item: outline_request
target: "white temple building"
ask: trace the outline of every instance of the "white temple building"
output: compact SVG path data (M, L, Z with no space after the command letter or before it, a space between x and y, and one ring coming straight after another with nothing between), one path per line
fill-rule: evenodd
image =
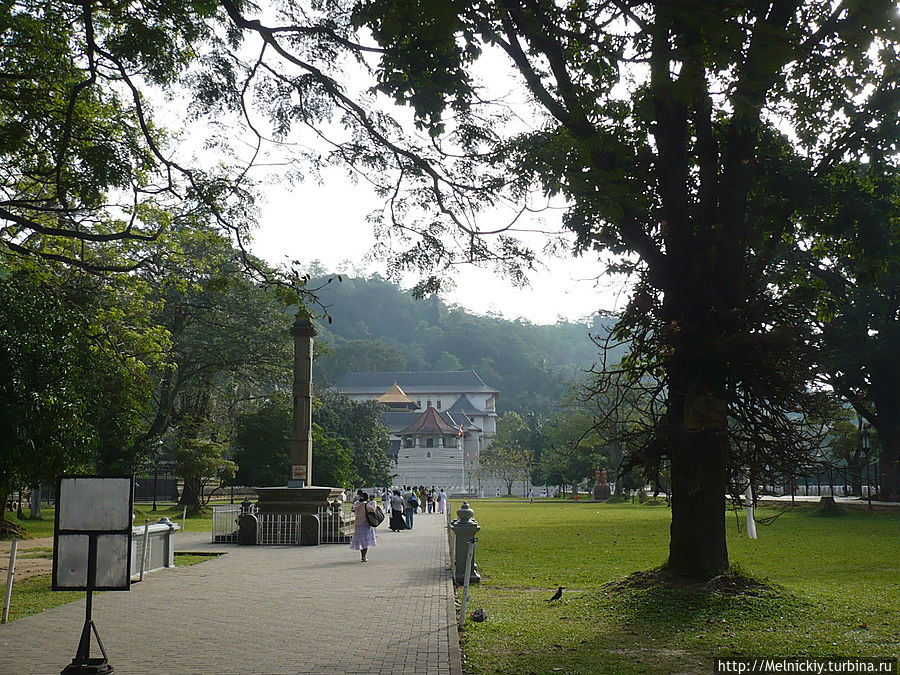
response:
M377 400L385 404L384 423L390 433L391 447L388 451L393 471L397 473L395 484L420 485L443 487L453 494L476 492L480 482L476 474L479 455L496 432L496 404L500 392L486 385L474 371L348 373L334 385L354 400Z

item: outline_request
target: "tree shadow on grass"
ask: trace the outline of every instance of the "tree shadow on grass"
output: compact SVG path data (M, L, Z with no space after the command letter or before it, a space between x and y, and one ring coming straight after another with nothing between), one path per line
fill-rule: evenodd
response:
M604 586L604 594L620 608L622 620L635 627L642 626L668 631L674 628L696 628L721 623L731 627L766 621L774 616L783 617L788 613L801 612L806 604L786 589L763 580L757 580L736 569L704 583L698 583L671 577L662 568L633 574Z

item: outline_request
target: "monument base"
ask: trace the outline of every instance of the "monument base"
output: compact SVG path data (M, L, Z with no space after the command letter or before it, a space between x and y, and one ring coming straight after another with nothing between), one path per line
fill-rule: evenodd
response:
M304 545L319 545L319 517L320 509L328 509L336 501L340 502L343 498L343 492L340 488L316 486L304 487L279 487L257 488L258 502L258 514L300 514L299 544Z
M611 492L609 484L601 484L599 485L595 485L593 491L593 499L597 501L609 499L611 496Z
M335 499L342 501L343 492L339 487L307 486L305 487L278 487L256 488L258 499L258 509L260 513L304 513L317 514L319 509L330 506Z

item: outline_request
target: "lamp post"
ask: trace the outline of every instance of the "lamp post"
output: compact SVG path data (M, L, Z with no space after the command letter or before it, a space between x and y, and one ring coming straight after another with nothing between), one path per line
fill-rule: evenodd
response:
M869 471L870 473L870 451L871 447L870 442L870 433L865 423L861 422L859 431L861 448L864 452L866 464L866 491L867 495L868 509L872 511L871 496L871 489Z
M162 439L157 439L156 446L156 450L154 454L154 470L153 493L153 499L152 510L153 512L157 511L158 476L158 469L160 449L162 443Z

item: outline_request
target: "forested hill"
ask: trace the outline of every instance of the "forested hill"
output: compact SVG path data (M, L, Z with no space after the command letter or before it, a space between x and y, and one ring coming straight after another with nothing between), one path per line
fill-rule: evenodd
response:
M597 357L598 351L588 334L604 333L611 319L595 318L592 323L558 323L554 325L535 325L523 320L511 321L497 317L476 315L456 306L449 306L436 296L418 301L409 293L378 277L364 279L343 277L340 283L336 278L319 293L333 320L331 324L320 322L315 377L317 383L332 384L347 371L450 370L475 370L487 384L500 390L500 410L546 411L563 396L569 383L591 366ZM311 286L318 286L323 280L313 279Z

